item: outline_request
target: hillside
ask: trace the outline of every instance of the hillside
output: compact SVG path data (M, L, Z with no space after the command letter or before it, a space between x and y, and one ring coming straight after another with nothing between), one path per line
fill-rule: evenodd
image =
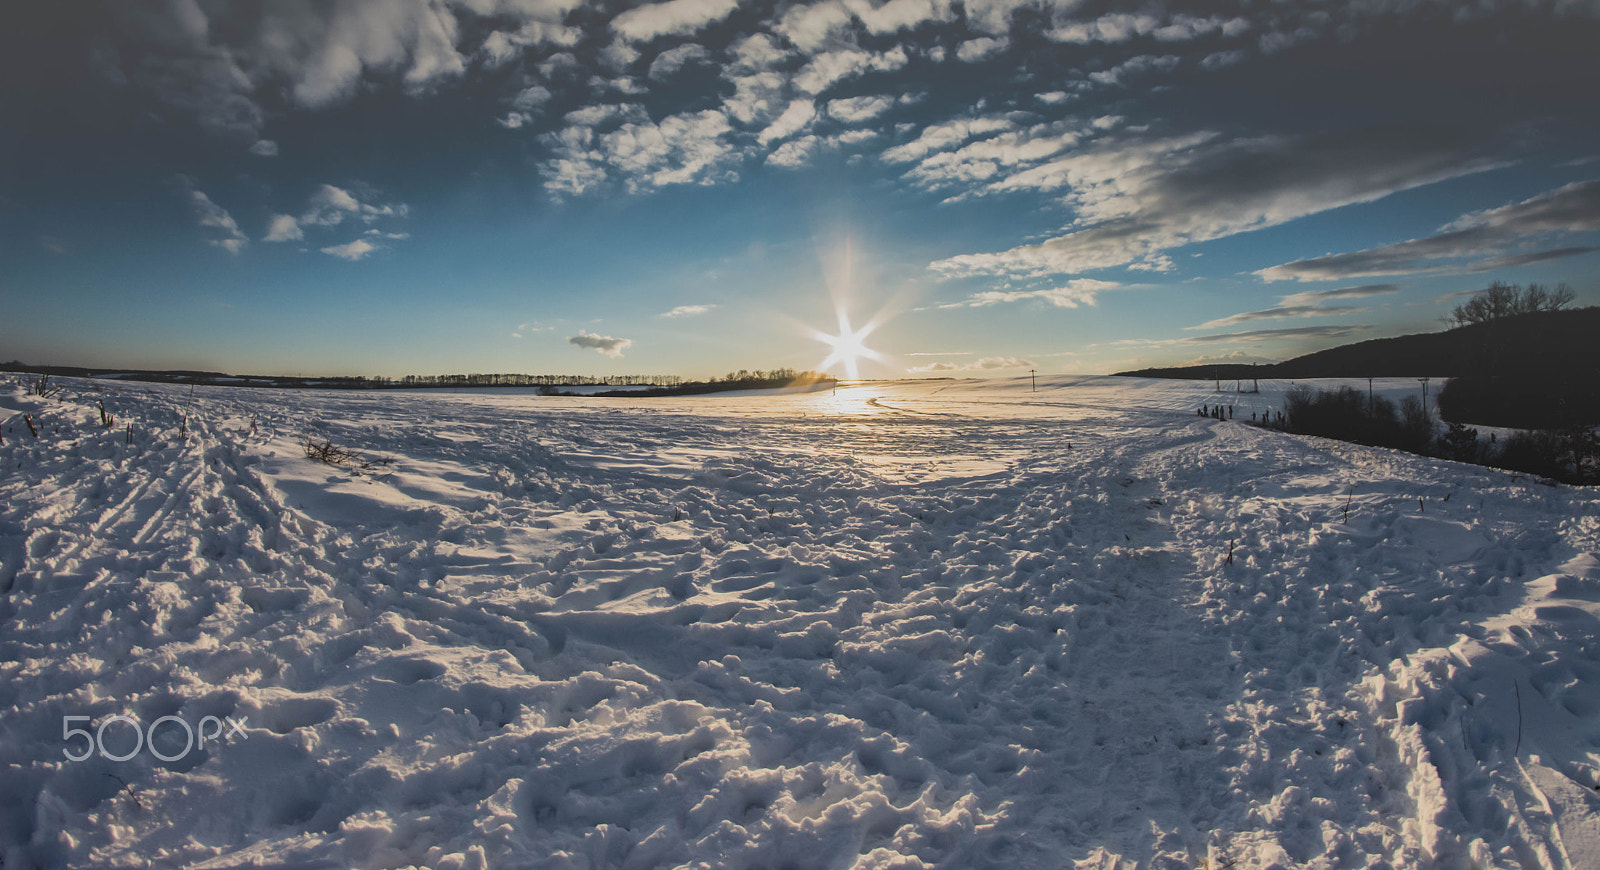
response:
M1581 309L1525 315L1494 323L1352 343L1268 365L1212 365L1142 369L1117 375L1177 379L1304 378L1331 377L1458 377L1482 373L1491 363L1503 374L1517 375L1550 372L1600 372L1600 343L1593 338L1600 330L1600 306Z

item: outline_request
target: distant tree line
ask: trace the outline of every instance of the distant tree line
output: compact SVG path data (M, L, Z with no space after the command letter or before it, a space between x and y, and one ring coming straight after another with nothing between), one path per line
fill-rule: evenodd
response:
M367 380L380 387L417 388L452 387L532 387L555 386L671 386L683 383L683 378L677 375L633 374L597 376L564 374L554 375L506 373L489 374L408 375L397 379L371 378Z
M1398 407L1384 397L1371 395L1346 386L1333 390L1315 390L1300 384L1286 393L1282 413L1274 417L1262 416L1258 424L1295 433L1314 435L1370 445L1395 448L1418 454L1524 472L1573 484L1588 485L1600 483L1600 438L1592 425L1513 432L1503 439L1493 434L1484 440L1478 430L1460 422L1445 422L1442 432L1416 396L1404 397Z
M751 389L771 389L834 382L833 377L814 371L798 371L789 367L770 370L740 370L721 377L713 377L705 381L686 382L641 390L602 392L593 395L602 397L654 397L703 394Z

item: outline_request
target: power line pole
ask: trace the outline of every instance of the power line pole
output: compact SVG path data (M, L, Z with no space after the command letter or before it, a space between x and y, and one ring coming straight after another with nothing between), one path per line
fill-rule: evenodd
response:
M1035 371L1034 369L1030 369L1030 378L1032 385L1032 391L1035 392L1037 391Z

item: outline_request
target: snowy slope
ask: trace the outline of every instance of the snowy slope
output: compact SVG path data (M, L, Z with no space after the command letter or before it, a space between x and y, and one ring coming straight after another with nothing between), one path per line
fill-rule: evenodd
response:
M814 394L606 401L503 394L316 393L69 381L60 401L29 400L17 380L0 382L0 408L34 413L45 429L36 441L15 417L0 426L0 851L6 870L30 867L1152 867L1600 867L1600 536L1596 493L1491 470L1199 418L1194 409L1219 400L1212 384L1103 378L872 383ZM164 716L243 720L242 732L166 763L145 748L126 761L64 759L63 717L121 715L147 726ZM370 469L336 468L308 461L299 443L308 433L362 452ZM1228 395L1238 420L1273 408L1289 384L1263 382L1261 395ZM112 756L134 747L120 721L104 732ZM155 745L177 756L183 733L169 725ZM1418 390L1414 379L1378 383L1389 396ZM100 429L98 400L117 420Z

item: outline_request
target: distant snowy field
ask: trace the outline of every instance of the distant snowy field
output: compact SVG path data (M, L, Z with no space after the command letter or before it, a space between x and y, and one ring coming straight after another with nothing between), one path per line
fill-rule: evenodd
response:
M1105 378L874 383L803 395L583 400L500 393L310 392L69 381L59 401L29 398L13 375L0 391L0 856L5 867L1075 868L1598 868L1600 853L1600 493L1492 470L1254 428L1239 420L1275 408L1288 384L1263 382L1261 395L1230 395L1235 423L1197 417L1214 384ZM355 471L310 462L299 444L309 434L390 462ZM240 729L185 753L185 731L211 715ZM1391 397L1420 392L1414 379L1377 383Z

